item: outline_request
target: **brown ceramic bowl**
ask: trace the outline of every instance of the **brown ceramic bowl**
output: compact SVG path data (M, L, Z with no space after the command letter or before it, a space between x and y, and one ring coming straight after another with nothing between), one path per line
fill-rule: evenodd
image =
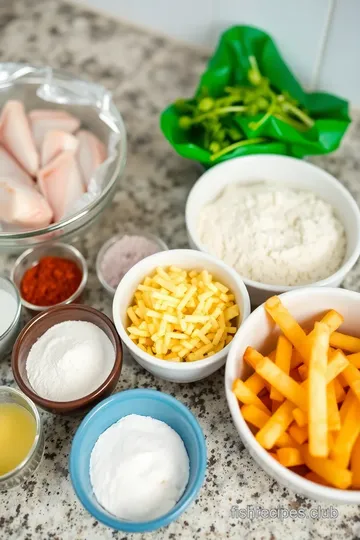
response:
M121 341L113 324L107 316L92 307L76 304L55 307L34 317L22 330L15 343L12 354L12 368L15 380L22 392L43 409L55 414L70 415L84 413L113 392L119 379L122 367L123 354ZM110 340L115 350L115 362L111 373L102 385L95 391L81 399L65 402L56 402L41 397L33 391L28 379L26 369L26 363L29 351L38 338L54 325L68 320L91 322L103 330Z

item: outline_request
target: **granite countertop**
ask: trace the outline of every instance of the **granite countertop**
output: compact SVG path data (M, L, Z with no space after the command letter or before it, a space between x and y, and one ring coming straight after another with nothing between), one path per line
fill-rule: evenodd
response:
M129 141L128 163L112 205L105 211L102 225L82 239L79 246L88 260L91 269L85 302L111 315L111 301L99 285L93 269L96 253L103 242L116 231L140 227L158 234L173 248L187 246L184 222L184 205L189 190L199 175L198 166L177 156L162 137L158 127L159 111L177 96L191 95L206 61L206 55L195 50L72 5L53 0L3 0L0 7L0 61L21 61L48 64L101 83L112 91L127 126ZM79 423L78 419L66 419L42 413L45 425L46 445L44 459L36 474L18 489L0 494L0 539L35 540L157 539L216 540L220 538L277 540L293 538L303 540L312 538L331 539L360 538L360 509L355 506L336 507L330 519L309 518L309 509L319 509L319 503L298 496L281 486L260 469L244 448L232 423L224 395L223 370L198 383L180 385L156 379L127 357L117 390L137 387L158 389L173 395L188 406L198 418L207 439L208 461L206 480L198 498L176 523L154 533L135 536L113 531L94 520L80 505L71 486L68 471L68 456L72 438ZM354 115L355 119L340 150L330 156L317 158L312 160L339 178L360 203L360 115ZM252 515L261 507L267 510L277 507L289 510L305 509L308 517L269 519ZM14 385L9 358L0 363L0 385ZM345 287L360 291L360 264L358 263L343 283ZM13 259L0 256L0 272L8 271Z

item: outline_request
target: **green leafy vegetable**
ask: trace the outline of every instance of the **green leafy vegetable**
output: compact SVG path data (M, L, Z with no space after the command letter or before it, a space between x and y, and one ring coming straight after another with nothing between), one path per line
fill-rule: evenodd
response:
M269 36L261 31L251 27L238 26L230 29L223 34L217 49L201 79L195 96L190 99L179 99L161 114L161 127L164 134L180 155L200 161L206 166L234 157L254 153L278 153L302 157L306 155L326 153L337 148L350 122L347 101L324 93L305 93L286 66Z

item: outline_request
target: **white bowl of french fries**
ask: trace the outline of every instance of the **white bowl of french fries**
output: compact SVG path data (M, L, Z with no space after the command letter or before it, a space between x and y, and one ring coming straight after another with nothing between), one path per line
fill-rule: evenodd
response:
M198 221L201 210L216 199L226 187L232 184L250 185L262 183L292 189L310 191L332 206L337 216L344 226L346 237L346 251L344 259L338 270L324 279L312 283L305 286L338 287L356 262L360 253L360 211L354 199L347 189L334 177L324 170L306 161L287 156L263 154L236 158L219 164L204 172L195 184L189 194L186 205L186 224L189 242L191 248L206 252L210 251L201 240ZM299 287L280 284L273 285L253 280L246 276L241 275L249 293L252 305L257 306L273 295L295 289Z
M250 302L247 290L239 275L220 260L198 251L181 249L157 253L144 259L131 268L121 281L115 293L113 304L113 319L119 335L133 357L141 366L156 376L174 382L193 382L207 377L224 365L234 336L250 313Z
M271 476L293 491L314 499L335 503L360 504L360 330L359 326L360 294L352 291L329 288L302 288L269 299L252 313L243 324L234 339L227 359L225 381L227 400L234 423L246 448L259 465Z

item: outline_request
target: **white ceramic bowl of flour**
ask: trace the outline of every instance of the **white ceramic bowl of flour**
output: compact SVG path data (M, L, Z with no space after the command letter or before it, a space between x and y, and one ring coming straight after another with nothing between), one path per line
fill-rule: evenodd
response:
M342 184L327 172L305 161L285 156L271 155L254 155L234 159L224 162L206 171L198 180L190 192L186 206L186 223L189 241L191 247L207 253L211 251L201 240L199 232L199 217L202 209L207 205L217 199L226 187L231 184L236 184L244 186L257 184L262 181L271 186L276 185L280 190L284 188L299 191L311 191L319 198L332 206L337 217L344 227L346 238L346 248L344 257L340 267L326 278L309 283L303 286L319 286L338 287L355 263L360 253L360 211L354 199ZM299 287L279 284L268 284L253 280L241 274L241 277L246 285L253 305L259 305L272 295L295 289Z

